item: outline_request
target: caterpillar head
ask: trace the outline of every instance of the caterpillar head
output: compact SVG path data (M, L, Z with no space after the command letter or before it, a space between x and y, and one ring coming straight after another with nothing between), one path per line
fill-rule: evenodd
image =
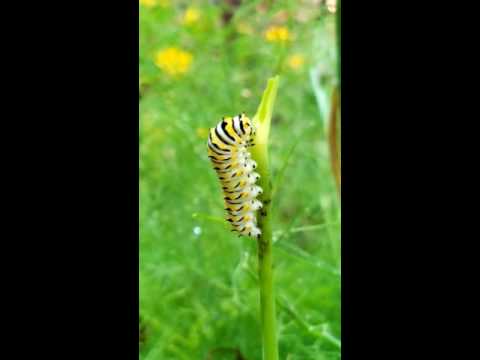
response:
M249 137L254 135L255 134L255 130L252 121L243 113L239 115L241 124L244 130L246 135L249 136Z

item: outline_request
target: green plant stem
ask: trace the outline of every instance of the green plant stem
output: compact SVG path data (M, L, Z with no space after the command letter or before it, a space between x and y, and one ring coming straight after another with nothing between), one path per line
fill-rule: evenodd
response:
M263 343L263 360L278 360L278 348L276 318L273 269L272 238L271 210L272 208L272 188L271 177L268 160L268 138L270 127L272 113L277 91L279 78L276 76L268 81L267 86L256 114L253 119L257 132L255 141L256 145L252 149L252 157L257 163L257 171L260 176L258 184L263 190L263 194L259 198L263 205L262 209L258 212L257 221L262 233L258 241L258 269L260 293L261 319Z
M257 154L257 160L259 172L263 181L259 181L259 185L263 188L264 192L261 200L264 205L258 217L258 222L259 226L262 231L262 235L258 240L258 268L260 292L261 315L263 339L264 360L278 360L278 350L276 322L275 297L273 285L272 227L271 222L271 206L272 206L270 177L268 173L268 160L266 151L262 151Z

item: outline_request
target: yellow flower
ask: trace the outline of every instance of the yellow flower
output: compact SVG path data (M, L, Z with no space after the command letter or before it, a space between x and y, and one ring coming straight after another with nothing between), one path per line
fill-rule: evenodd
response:
M157 53L154 60L155 64L162 70L172 76L184 74L190 69L193 58L191 53L182 50L174 47L170 47L159 51Z
M207 139L209 133L209 129L205 128L197 128L196 131L197 136L202 139Z
M282 26L270 26L265 33L265 37L267 41L272 42L285 42L291 38L290 34L287 28Z
M193 7L189 7L185 12L182 20L183 24L187 25L191 25L195 23L200 19L201 13L199 10Z
M302 68L304 64L305 60L303 56L299 54L294 54L289 57L287 61L289 66L294 70L298 70Z
M162 7L168 7L170 4L170 0L139 0L139 3L143 6L150 8L155 7L153 6L159 5Z
M147 7L154 7L157 3L157 1L155 0L140 0L139 3L144 6Z

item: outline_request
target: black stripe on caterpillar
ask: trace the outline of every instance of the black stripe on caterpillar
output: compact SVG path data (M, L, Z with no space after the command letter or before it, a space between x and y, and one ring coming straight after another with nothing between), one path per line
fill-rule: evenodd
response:
M255 130L252 121L243 113L233 117L224 117L215 127L210 129L208 140L208 155L221 183L224 194L225 209L227 213L226 220L232 225L232 230L240 234L240 236L260 237L262 231L258 228L256 212L262 208L262 204L257 198L263 191L256 183L260 176L254 171L258 165L251 158L249 148L254 145Z

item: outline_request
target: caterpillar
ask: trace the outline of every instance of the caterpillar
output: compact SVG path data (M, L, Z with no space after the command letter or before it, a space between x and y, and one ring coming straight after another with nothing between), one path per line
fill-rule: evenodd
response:
M221 183L224 196L225 209L227 213L226 221L230 222L233 231L239 233L239 236L248 236L256 238L260 238L261 232L257 225L256 211L262 208L262 203L256 198L264 191L255 183L261 176L254 171L258 164L252 159L249 149L254 143L255 129L252 122L245 114L245 112L233 117L224 117L215 127L210 129L208 140L208 155Z

